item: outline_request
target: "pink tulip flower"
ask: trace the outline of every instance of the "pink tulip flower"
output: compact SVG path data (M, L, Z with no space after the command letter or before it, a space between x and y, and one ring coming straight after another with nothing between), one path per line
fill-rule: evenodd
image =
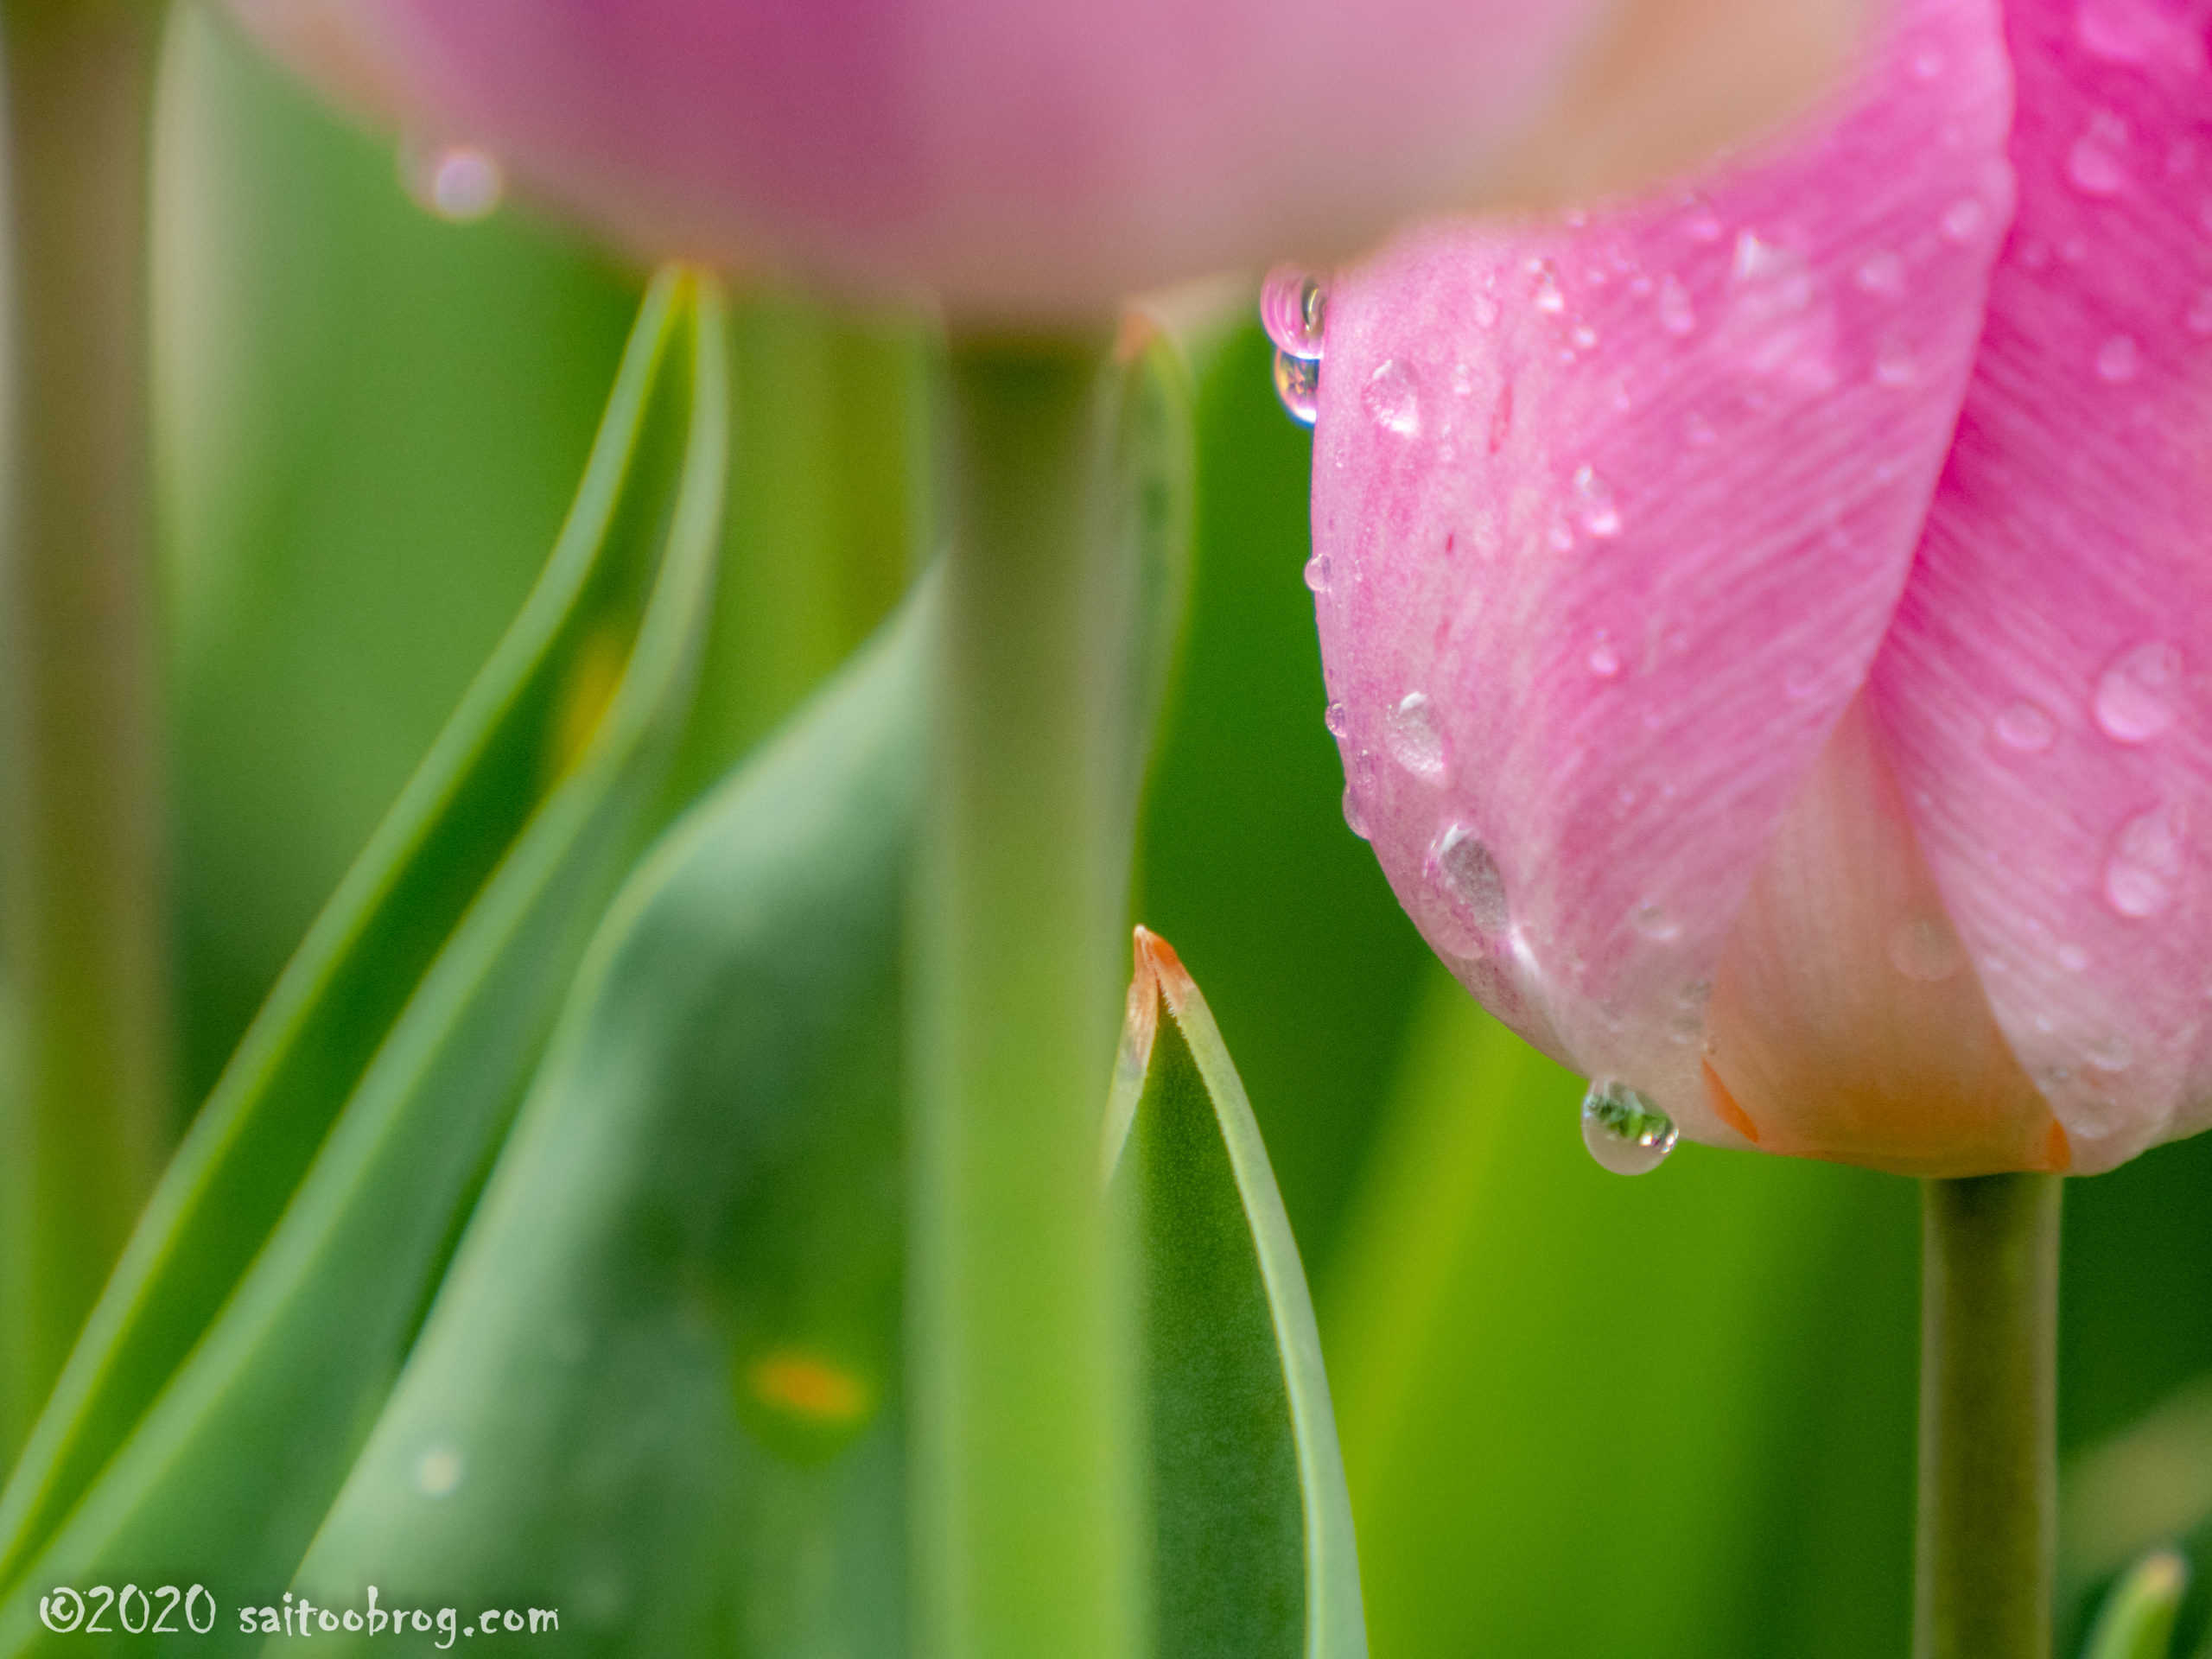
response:
M1315 449L1313 584L1351 815L1422 932L1475 995L1539 1046L1599 1080L1592 1109L1618 1128L1642 1096L1694 1139L1948 1177L2018 1169L2101 1171L2212 1118L2212 84L2202 0L1905 0L1842 96L1783 140L1669 193L1554 222L1421 227L1330 288Z
M281 54L359 111L402 124L416 147L474 146L504 159L523 181L643 254L736 266L771 262L864 289L934 291L955 314L1028 321L1102 315L1128 292L1302 249L1318 257L1363 246L1410 212L1501 198L1545 199L1689 159L1803 101L1853 41L1866 0L1133 0L1079 4L984 0L232 0L232 10Z

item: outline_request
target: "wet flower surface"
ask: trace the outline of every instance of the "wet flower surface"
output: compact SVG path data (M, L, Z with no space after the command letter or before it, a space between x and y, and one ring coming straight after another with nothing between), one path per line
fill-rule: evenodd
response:
M1423 933L1474 993L1541 1047L1667 1112L1689 1137L1948 1176L2024 1167L2096 1171L2204 1124L2212 1095L2212 917L2199 843L2212 812L2206 387L2212 386L2212 135L2202 16L2151 0L1909 0L1832 107L1781 142L1661 194L1541 224L1431 224L1331 285L1315 404L1316 607L1347 772L1347 810Z

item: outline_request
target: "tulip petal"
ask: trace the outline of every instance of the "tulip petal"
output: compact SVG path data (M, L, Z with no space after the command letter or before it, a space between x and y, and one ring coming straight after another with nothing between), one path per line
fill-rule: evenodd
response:
M1522 228L1430 226L1332 288L1317 434L1314 514L1322 649L1357 818L1412 917L1465 984L1522 1033L1588 1073L1620 1077L1656 1098L1694 1137L1742 1145L1705 1090L1697 1043L1713 971L1760 854L1866 674L1890 620L1946 449L1979 334L1989 267L2010 213L2010 78L1992 0L1909 0L1828 112L1777 146L1710 179L1703 194Z
M1871 684L1923 848L2008 1039L2066 1126L2080 1171L2101 1169L2212 1119L2212 1035L2206 1022L2212 906L2201 841L2212 824L2212 563L2205 558L2212 505L2212 251L2202 215L2212 204L2203 7L2168 0L2013 0L2006 8L2021 111L2011 146L2021 195L2015 228L1992 281L1987 330L1918 562Z

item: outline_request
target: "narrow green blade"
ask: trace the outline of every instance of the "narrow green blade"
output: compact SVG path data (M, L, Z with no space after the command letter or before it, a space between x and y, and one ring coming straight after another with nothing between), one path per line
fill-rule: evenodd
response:
M309 934L155 1197L0 1505L10 1599L0 1615L0 1651L36 1637L35 1588L142 1569L221 1591L287 1576L327 1504L397 1366L590 929L633 847L685 707L712 579L727 434L719 304L690 276L659 281L642 313L577 501L543 581L408 789ZM269 1452L270 1425L282 1425L283 1455Z
M558 1611L563 1651L890 1656L902 1651L906 1586L899 1369L902 1190L899 1014L905 871L925 763L930 621L926 588L887 635L804 709L789 731L680 822L637 871L608 916L537 1084L404 1376L298 1576L315 1602L365 1610L372 1585L382 1606L540 1607Z
M1163 939L1138 929L1136 969L1107 1120L1109 1192L1133 1207L1141 1267L1155 1541L1154 1590L1159 1659L1363 1659L1367 1649L1351 1516L1315 1321L1300 1260L1246 1095L1202 995Z
M2145 1556L2115 1584L2103 1606L2084 1649L2084 1659L2167 1659L2176 1618L2190 1577L2186 1560L2175 1551L2162 1548Z

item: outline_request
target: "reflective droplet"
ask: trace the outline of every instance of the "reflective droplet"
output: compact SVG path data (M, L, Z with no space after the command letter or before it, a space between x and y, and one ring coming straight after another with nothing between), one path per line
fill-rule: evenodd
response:
M2162 807L2142 813L2126 822L2116 836L2105 874L2105 894L2113 909L2124 917L2139 919L2156 914L2167 906L2181 877L2184 855L2184 822L2177 810Z
M1999 741L2007 747L2024 753L2041 753L2050 748L2056 736L2055 721L2044 709L2031 702L2020 700L2007 707L1996 719L1993 728Z
M2060 947L2056 954L2060 965L2071 972L2081 972L2088 967L2089 961L2088 953L2078 944L2069 944Z
M1709 204L1694 194L1685 199L1686 214L1682 221L1683 231L1694 242L1708 243L1719 240L1725 231L1721 222Z
M1607 485L1587 462L1579 467L1573 477L1573 487L1580 504L1579 513L1582 527L1593 537L1605 540L1619 535L1622 526L1621 518Z
M2139 348L2133 337L2125 334L2117 334L2108 339L2101 346L2094 358L2094 367L2099 378L2107 383L2119 384L2133 381L2139 367Z
M505 173L498 160L487 151L468 145L425 147L403 143L400 162L403 180L410 195L423 207L449 222L464 223L483 219L497 209L505 192Z
M417 1460L415 1474L416 1485L423 1497L441 1498L452 1494L461 1484L464 1471L463 1461L458 1452L448 1446L436 1446L425 1451Z
M1445 763L1444 747L1429 698L1422 692L1415 691L1408 693L1389 713L1386 720L1387 739L1392 757L1402 767L1420 775L1432 778L1443 772Z
M1345 786L1342 802L1344 816L1348 826L1355 835L1363 841L1370 838L1367 820L1354 785L1349 780Z
M1599 1166L1618 1175L1639 1175L1655 1170L1675 1146L1679 1134L1674 1122L1641 1093L1613 1079L1599 1079L1592 1082L1581 1107L1581 1129L1586 1146Z
M1665 332L1676 337L1687 336L1695 327L1695 313L1688 291L1674 276L1668 275L1658 288L1656 307L1659 321Z
M1856 284L1863 290L1885 298L1896 298L1903 294L1905 283L1905 269L1902 258L1893 251L1880 251L1868 256L1859 264L1855 275Z
M1348 718L1343 702L1332 700L1325 705L1324 719L1325 728L1332 736L1342 737L1348 728Z
M2088 1050L2088 1057L2091 1065L2097 1069L2107 1072L2118 1072L2128 1069L2133 1060L2133 1046L2127 1038L2115 1032L2108 1034L2092 1044Z
M1489 850L1465 825L1448 823L1432 844L1426 859L1424 875L1446 911L1440 927L1444 946L1461 955L1479 952L1506 925L1510 910L1503 874Z
M2123 652L2101 674L2095 691L2093 711L2100 728L2115 741L2132 745L2145 742L2166 731L2177 718L2177 704L2183 689L2183 664L2178 649L2164 642L2150 642Z
M1892 389L1910 386L1918 378L1918 362L1911 346L1900 337L1891 336L1885 340L1878 350L1873 368L1873 378L1878 385Z
M2092 56L2113 62L2139 66L2164 59L2187 71L2202 67L2204 60L2203 44L2183 25L2180 11L2165 9L2149 0L2081 0L2075 13L2075 38Z
M1892 966L1905 978L1922 983L1937 983L1952 977L1965 963L1965 950L1954 925L1945 915L1923 913L1900 922L1891 930L1886 950Z
M2100 111L2093 116L2068 153L2067 169L2069 178L2083 194L2101 197L2118 194L2128 182L2126 158L2129 136L2126 123L2114 113Z
M1587 655L1586 663L1590 671L1599 678L1611 679L1619 673L1622 665L1618 652L1607 634L1600 632Z
M1412 369L1397 359L1388 359L1373 372L1362 394L1363 405L1377 424L1403 437L1419 434L1421 422L1418 385Z
M1942 53L1932 45L1923 45L1914 52L1908 64L1909 72L1915 79L1923 82L1933 81L1942 72L1945 61Z
M1278 397L1287 413L1302 426L1313 427L1318 416L1319 365L1319 360L1295 357L1278 348L1274 356L1273 378Z
M1980 235L1987 220L1987 208L1978 197L1964 197L1955 202L1946 210L1942 221L1945 235L1955 242L1964 244L1971 241Z
M1303 580L1309 589L1318 594L1325 593L1329 589L1331 575L1331 564L1327 556L1316 554L1306 561L1302 570Z
M1532 281L1532 290L1535 305L1539 310L1549 315L1559 315L1564 311L1565 301L1559 283L1556 267L1548 257L1530 261L1529 270Z
M1679 937L1680 927L1663 907L1656 902L1648 901L1633 907L1629 918L1631 925L1643 938L1659 943L1669 942Z
M1317 361L1322 359L1327 293L1325 283L1302 267L1280 264L1268 273L1261 293L1260 313L1263 327L1279 351L1294 358Z

